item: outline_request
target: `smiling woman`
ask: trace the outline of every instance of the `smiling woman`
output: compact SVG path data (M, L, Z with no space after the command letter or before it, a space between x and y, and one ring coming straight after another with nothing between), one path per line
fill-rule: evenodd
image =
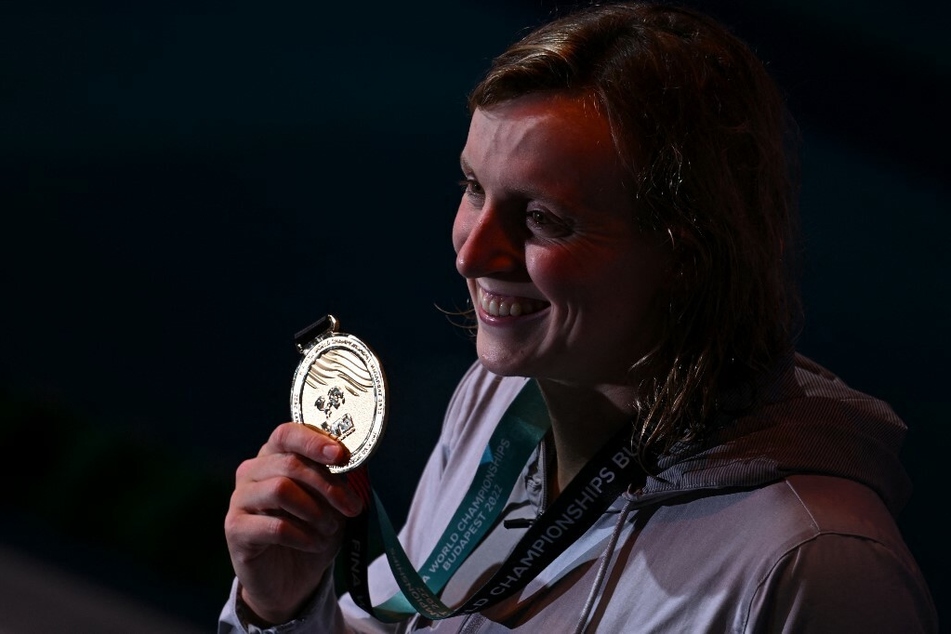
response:
M452 233L457 271L465 278L474 308L477 359L458 385L398 541L367 496L363 475L331 472L348 457L332 436L290 422L277 427L257 455L239 466L225 528L236 579L218 631L328 632L365 631L503 632L508 631L699 632L935 632L937 625L932 597L894 521L910 492L899 454L906 427L884 402L849 388L830 372L794 351L799 299L794 277L796 184L787 133L791 126L777 89L750 48L713 20L690 10L641 2L592 6L539 27L499 56L470 97L470 131L460 158L465 185ZM383 540L387 556L365 561L374 536ZM336 595L335 572L350 592Z
M667 294L663 290L670 249L666 234L641 231L622 165L611 141L611 130L591 100L542 91L475 112L461 161L467 184L452 231L459 273L466 278L478 316L477 345L480 362L495 374L528 376L560 382L615 386L618 398L611 406L623 420L631 417L628 373L632 360L644 356L654 344L659 312L667 307ZM503 315L491 307L519 306L518 314Z

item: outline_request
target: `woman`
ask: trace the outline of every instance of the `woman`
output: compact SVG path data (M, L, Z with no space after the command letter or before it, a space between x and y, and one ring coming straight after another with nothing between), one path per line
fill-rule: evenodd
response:
M542 26L500 56L470 97L471 125L461 159L465 187L452 232L458 272L467 280L476 326L477 361L459 384L399 539L420 572L451 571L434 589L447 607L468 606L447 616L417 597L403 600L385 559L369 567L372 602L396 595L380 612L355 593L336 600L331 572L347 521L365 508L352 486L321 467L347 458L334 440L295 423L278 426L257 457L240 465L225 530L237 577L219 632L277 625L280 632L425 631L754 632L937 631L935 611L927 588L893 521L909 492L897 455L905 428L886 404L855 391L792 349L799 306L794 280L795 182L788 154L788 123L779 93L753 53L722 26L690 10L635 3L588 8ZM537 390L547 428L490 521L465 511L470 482L509 447L493 440L525 395ZM469 556L455 556L453 521L479 535ZM390 618L389 608L409 603L421 614Z

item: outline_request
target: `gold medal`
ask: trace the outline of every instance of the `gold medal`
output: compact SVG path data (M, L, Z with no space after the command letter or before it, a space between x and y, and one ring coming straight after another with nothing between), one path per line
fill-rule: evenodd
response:
M374 452L385 429L387 416L386 399L386 380L378 358L361 340L352 335L338 332L338 321L330 314L295 335L298 348L303 356L294 374L291 396L291 413L293 421L317 428L340 441L350 451L350 460L344 465L332 465L327 468L335 473L348 471L363 463Z

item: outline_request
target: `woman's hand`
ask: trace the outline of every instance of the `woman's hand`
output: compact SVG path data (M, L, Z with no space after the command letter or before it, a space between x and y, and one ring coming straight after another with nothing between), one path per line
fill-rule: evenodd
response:
M233 566L240 583L242 600L261 620L271 624L282 623L292 619L315 590L332 562L342 542L346 518L356 516L362 511L363 503L343 474L331 474L324 465L344 463L348 457L346 448L330 436L302 424L286 423L277 427L256 457L242 463L237 469L235 487L225 521L225 534Z

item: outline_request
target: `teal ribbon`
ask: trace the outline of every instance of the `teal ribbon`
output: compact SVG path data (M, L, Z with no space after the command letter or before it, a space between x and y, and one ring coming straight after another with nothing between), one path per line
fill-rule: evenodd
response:
M418 570L413 567L405 553L383 505L374 490L367 527L371 553L360 553L360 558L371 562L380 553L378 549L381 544L402 590L371 610L380 621L397 622L413 614L429 612L433 618L444 618L452 612L435 597L495 523L528 459L550 427L547 410L536 381L527 382L507 409L488 442L479 465L464 497L430 555ZM338 562L345 567L349 562Z

